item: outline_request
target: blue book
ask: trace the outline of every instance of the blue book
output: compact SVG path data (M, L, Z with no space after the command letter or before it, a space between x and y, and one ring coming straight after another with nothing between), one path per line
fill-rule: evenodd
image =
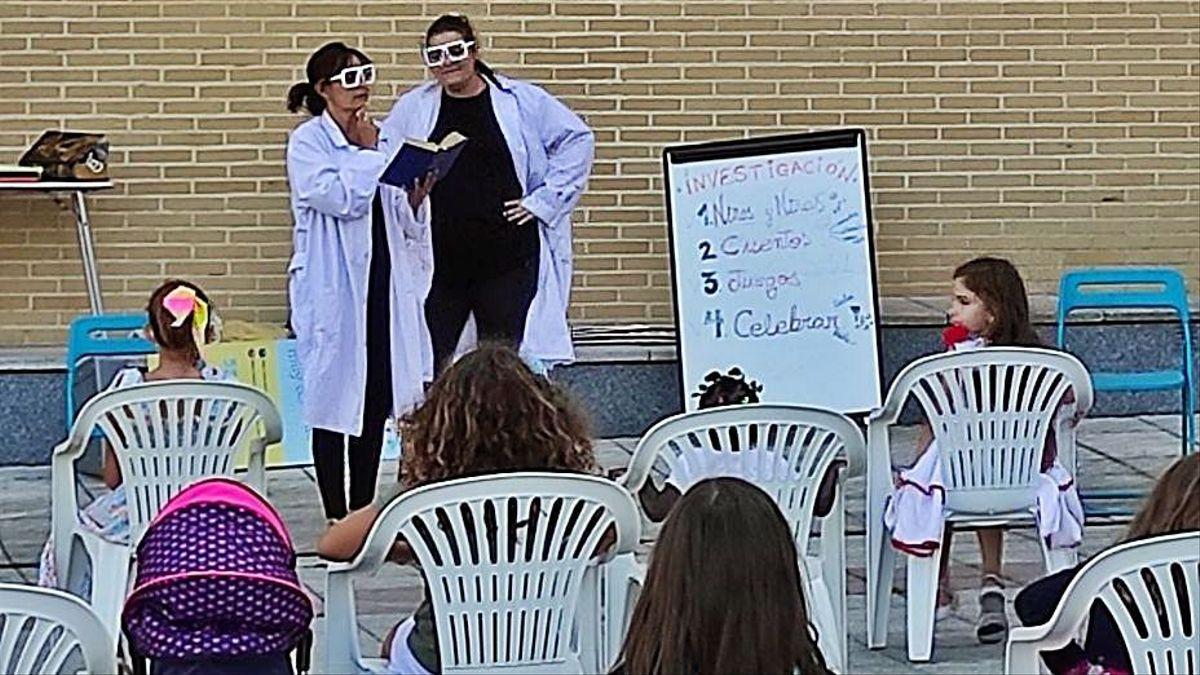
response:
M435 179L439 179L447 174L461 152L467 139L457 132L451 132L439 143L410 139L406 139L396 155L385 169L380 179L382 183L406 189L412 186L418 178L430 172L434 174Z

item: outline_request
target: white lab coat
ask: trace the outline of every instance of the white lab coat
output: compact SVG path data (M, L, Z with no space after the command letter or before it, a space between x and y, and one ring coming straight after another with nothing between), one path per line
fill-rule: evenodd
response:
M294 222L294 252L288 267L292 327L296 334L298 356L303 373L305 422L313 427L361 436L366 376L366 303L372 239L371 224L372 203L387 156L388 142L381 130L379 150L362 149L350 143L327 112L301 124L290 135L286 158ZM432 349L425 324L416 262L428 244L428 200L415 217L403 191L383 185L381 191L391 262L390 328L393 414L407 412L423 398L423 384L431 375Z
M499 86L489 80L488 89L499 126L506 140L523 193L522 204L541 221L538 287L528 313L521 349L522 357L548 365L565 364L575 360L567 316L572 275L571 214L585 188L591 170L594 151L594 135L583 120L546 91L536 85L497 75ZM442 94L441 86L431 79L402 94L382 125L397 150L404 138L427 139L436 125ZM424 257L429 266L428 276L423 279L423 296L427 294L432 275L432 249Z

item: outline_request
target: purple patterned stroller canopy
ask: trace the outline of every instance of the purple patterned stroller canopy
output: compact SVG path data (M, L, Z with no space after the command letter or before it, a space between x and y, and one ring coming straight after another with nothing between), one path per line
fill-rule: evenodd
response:
M125 605L121 622L137 652L152 658L179 659L273 654L290 651L300 641L313 619L313 606L297 578L295 552L284 524L270 504L247 485L225 478L210 478L191 485L167 503L147 529L138 546L136 584Z

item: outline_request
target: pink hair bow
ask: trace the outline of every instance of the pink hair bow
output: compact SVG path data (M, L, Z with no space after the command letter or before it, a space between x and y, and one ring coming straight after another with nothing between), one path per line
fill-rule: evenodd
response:
M193 319L192 324L193 337L197 347L203 346L205 342L205 333L208 323L208 304L196 294L195 290L187 286L180 285L167 294L163 299L162 305L174 318L171 327L181 327L190 314Z

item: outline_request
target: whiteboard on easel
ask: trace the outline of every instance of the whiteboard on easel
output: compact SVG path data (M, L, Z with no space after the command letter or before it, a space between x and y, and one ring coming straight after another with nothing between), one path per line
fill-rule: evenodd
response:
M880 406L882 384L873 231L870 209L865 133L859 128L807 134L671 147L663 152L674 303L684 408L693 411L697 404L696 394L707 373L737 368L762 386L762 402L814 405L849 414L865 412Z

